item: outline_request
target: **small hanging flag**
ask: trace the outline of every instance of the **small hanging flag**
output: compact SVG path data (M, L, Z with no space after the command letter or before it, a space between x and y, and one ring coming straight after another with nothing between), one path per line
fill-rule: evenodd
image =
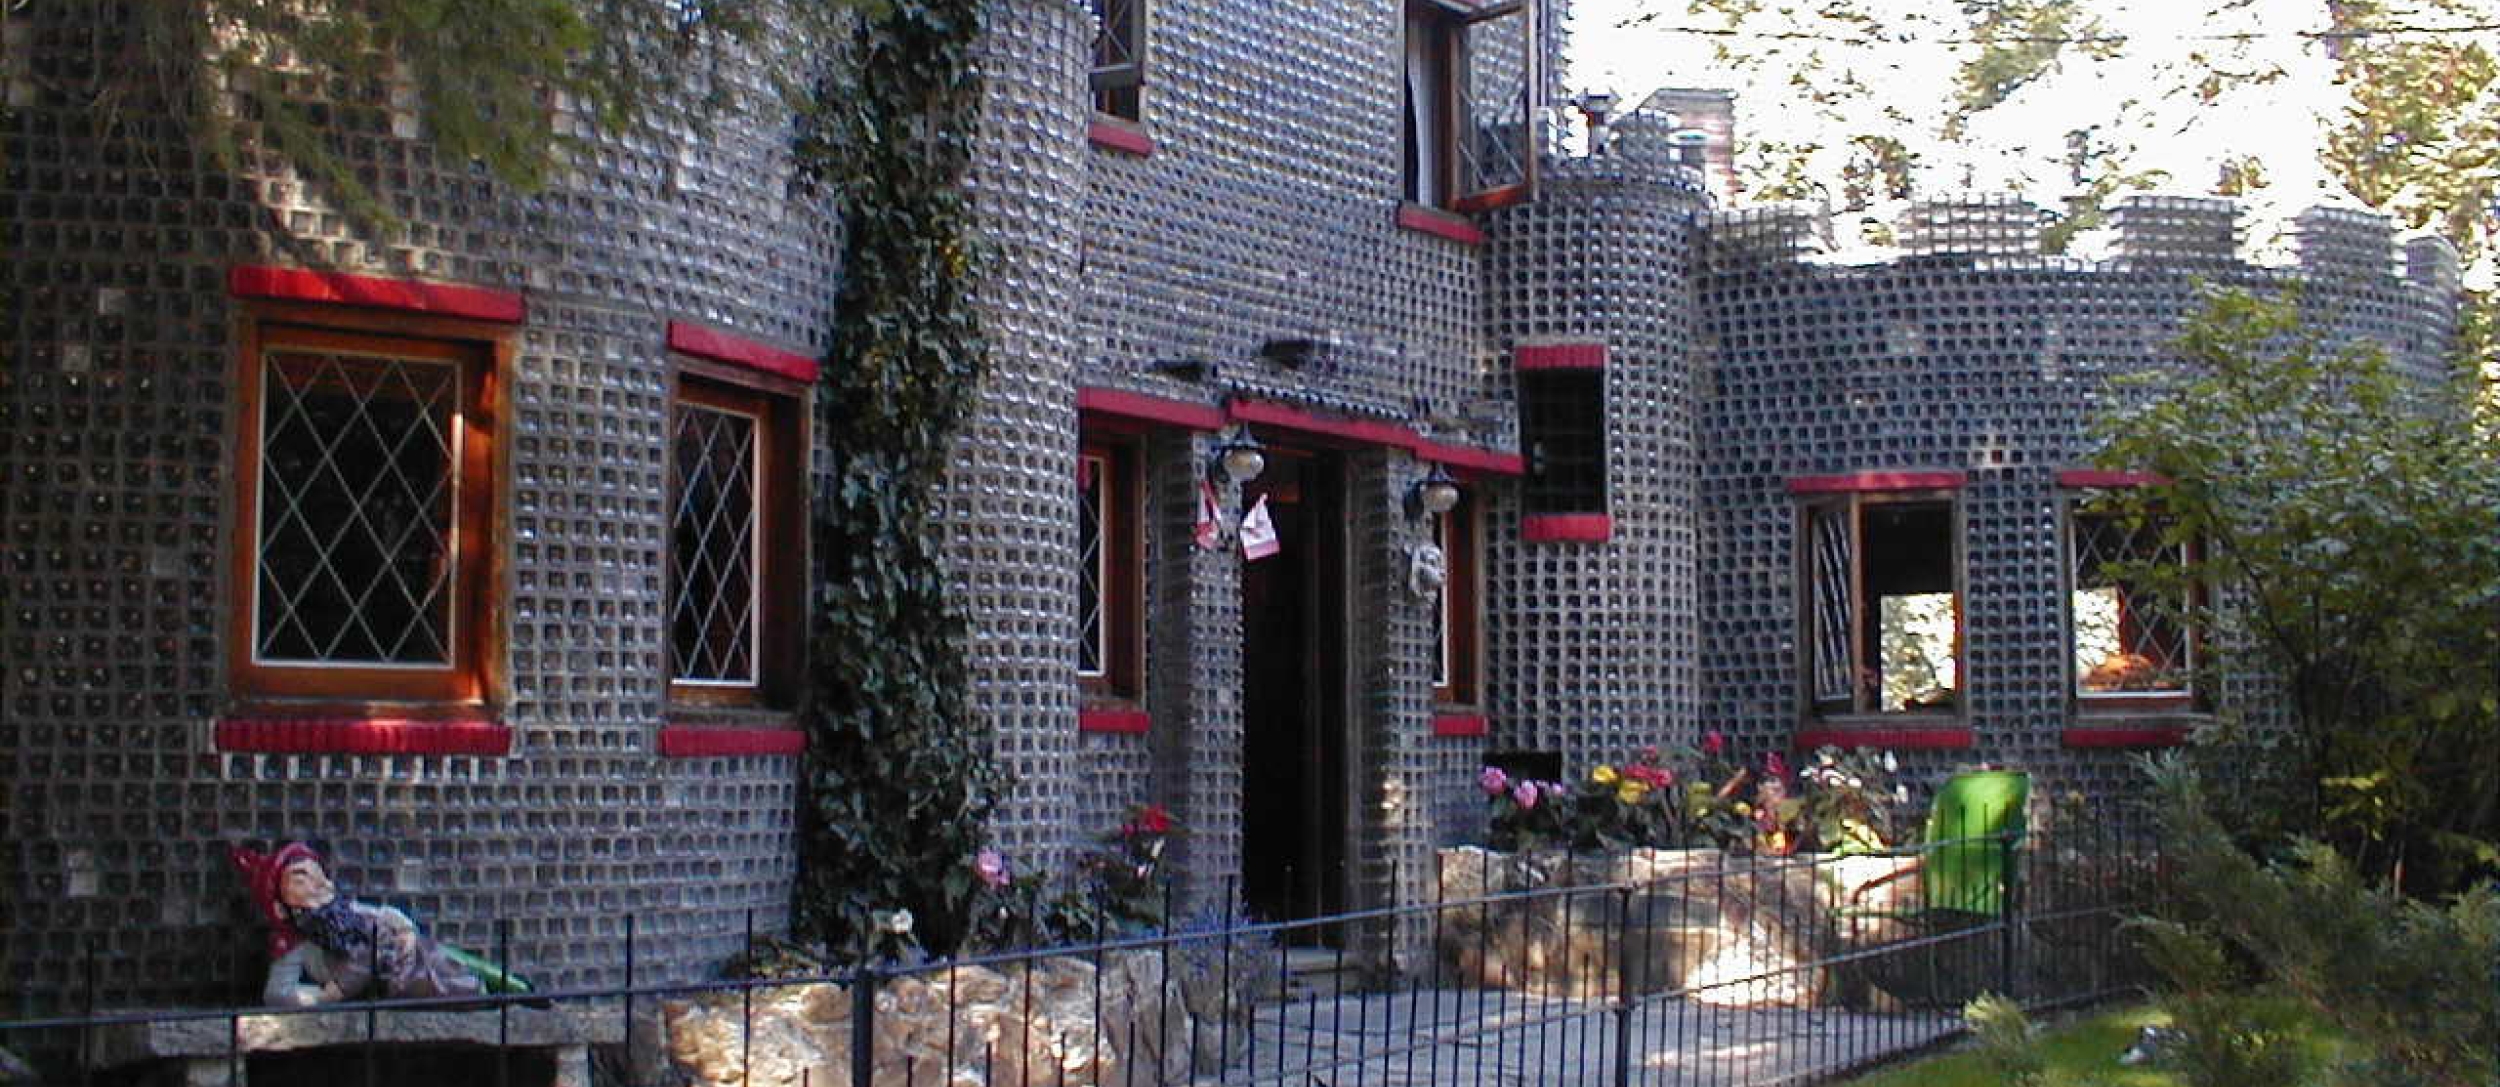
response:
M1280 541L1268 510L1266 496L1262 495L1243 517L1240 530L1241 544L1246 561L1253 561L1277 554L1280 549Z
M1215 489L1211 483L1200 480L1198 506L1193 536L1196 547L1202 550L1214 550L1221 546L1220 509Z

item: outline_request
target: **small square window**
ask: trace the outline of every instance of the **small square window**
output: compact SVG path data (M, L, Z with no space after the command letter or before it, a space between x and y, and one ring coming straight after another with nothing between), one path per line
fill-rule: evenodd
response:
M2191 701L2196 645L2187 621L2191 598L2176 586L2157 587L2159 568L2184 569L2191 559L2190 547L2166 539L2170 525L2164 520L2093 509L2087 499L2070 507L2067 525L2069 565L2068 622L2076 696L2089 709L2185 708Z
M710 377L682 366L669 429L670 526L667 559L667 656L672 702L787 709L795 704L803 642L804 467L799 398L763 388Z
M355 332L268 321L257 325L244 353L237 470L239 539L235 554L242 634L234 648L232 673L237 696L468 703L483 701L494 629L490 581L496 445L495 350L480 339Z
M1532 515L1608 512L1604 370L1599 368L1522 370L1517 373L1520 430L1528 464L1523 490L1524 513Z
M1095 111L1131 122L1142 122L1150 0L1089 0L1097 23L1090 76Z
M1959 536L1954 503L1949 495L1869 493L1812 502L1805 506L1801 555L1806 697L1817 713L1952 713L1961 704L1961 625Z

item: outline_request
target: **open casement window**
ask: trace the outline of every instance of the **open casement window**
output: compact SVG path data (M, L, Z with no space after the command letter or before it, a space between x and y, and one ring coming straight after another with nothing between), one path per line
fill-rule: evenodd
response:
M1132 122L1142 121L1142 95L1146 69L1150 0L1089 0L1099 28L1094 43L1090 79L1095 111Z
M1961 606L1959 533L1954 502L1950 493L1848 494L1809 502L1803 508L1802 551L1805 695L1817 714L1954 713L1960 705Z
M1079 550L1077 667L1081 686L1088 697L1100 700L1132 700L1140 696L1143 565L1141 559L1136 451L1133 446L1089 438L1081 446L1077 483L1077 517Z
M669 700L679 704L787 709L795 706L803 634L803 452L800 398L766 381L724 380L719 369L682 361L669 422L670 523L667 576Z
M2067 552L2069 557L2068 622L2077 700L2084 710L2185 709L2192 704L2191 678L2195 665L2195 641L2184 621L2191 601L2182 594L2164 600L2162 590L2146 584L2145 567L2184 568L2192 557L2188 546L2163 540L2168 526L2162 521L2093 510L2086 501L2068 507Z
M1534 187L1541 82L1536 5L1520 0L1477 4L1454 0L1409 0L1404 13L1402 110L1403 198L1413 204L1464 212L1490 209L1523 200Z
M234 551L239 615L230 672L237 697L472 704L484 701L495 633L492 536L499 386L496 345L485 340L427 335L457 323L401 319L387 335L264 321L253 326L241 362L242 420L237 432L238 541Z
M1480 571L1481 519L1472 496L1462 496L1460 503L1449 512L1433 517L1434 542L1441 550L1445 560L1446 580L1433 611L1435 653L1433 687L1435 702L1449 707L1473 707L1480 701L1482 607Z
M1525 369L1516 372L1521 436L1528 470L1522 491L1525 514L1601 514L1608 511L1604 369Z

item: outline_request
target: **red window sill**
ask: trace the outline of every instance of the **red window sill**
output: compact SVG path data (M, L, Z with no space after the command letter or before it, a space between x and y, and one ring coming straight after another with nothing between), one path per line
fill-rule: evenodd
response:
M1431 235L1470 246L1481 246L1486 240L1483 231L1465 217L1420 205L1406 203L1397 208L1396 223L1399 227Z
M2144 748L2175 747L2185 744L2192 729L2184 725L2143 727L2131 726L2083 726L2066 728L2061 735L2062 746L2075 749Z
M1097 115L1089 124L1087 132L1088 141L1093 147L1140 157L1152 156L1155 146L1153 138L1137 123L1106 115Z
M1489 734L1488 720L1483 714L1435 714L1432 721L1432 732L1435 737L1481 737Z
M1521 540L1528 542L1600 542L1611 538L1611 516L1604 514L1544 514L1523 516L1521 520Z
M698 357L770 374L803 384L812 384L819 378L819 364L815 359L730 333L672 319L666 325L665 342L670 349Z
M808 735L802 730L790 728L749 728L670 725L660 729L657 746L659 756L666 758L684 758L799 755L805 751Z
M214 749L228 753L505 756L511 753L512 729L488 719L328 718L227 718L215 722Z
M1080 710L1078 725L1080 732L1114 734L1144 734L1151 730L1151 716L1147 711L1124 708L1097 708Z
M1794 739L1794 749L1801 751L1809 751L1828 746L1844 749L1874 748L1900 750L1968 750L1975 746L1974 730L1965 726L1920 727L1908 725L1886 726L1809 727L1799 730Z

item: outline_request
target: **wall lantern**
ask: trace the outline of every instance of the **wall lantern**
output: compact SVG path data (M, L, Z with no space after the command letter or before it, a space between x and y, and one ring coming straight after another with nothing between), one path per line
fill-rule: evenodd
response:
M1262 448L1245 425L1237 424L1216 446L1209 468L1209 477L1238 487L1257 478L1266 467Z
M1426 518L1445 514L1456 507L1462 496L1458 482L1448 474L1442 465L1434 462L1428 473L1414 482L1406 495L1406 510L1410 520L1420 521Z

